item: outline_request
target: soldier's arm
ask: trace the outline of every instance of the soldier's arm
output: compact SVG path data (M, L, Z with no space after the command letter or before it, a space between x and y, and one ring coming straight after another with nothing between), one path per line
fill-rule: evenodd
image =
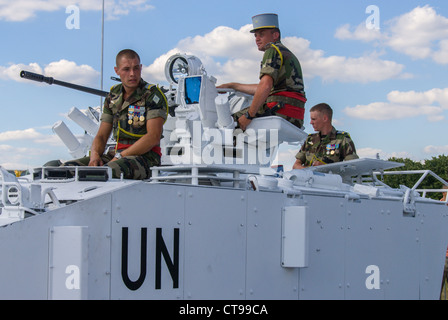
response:
M101 156L104 152L106 145L112 130L112 123L105 122L101 122L100 126L92 144L90 158L89 166L101 166L105 163L101 160Z
M261 79L258 85L252 101L251 105L249 109L249 113L253 116L255 116L259 109L265 102L269 95L272 89L273 85L273 79L272 77L268 75L264 75Z
M350 136L346 136L343 143L344 143L344 157L343 161L350 160L358 159L359 157L356 152L356 149L353 141Z
M147 133L142 137L136 141L133 145L121 152L122 157L131 156L136 156L144 154L150 151L154 147L160 144L160 141L163 129L164 119L160 117L155 117L157 118L148 119L146 123Z
M273 81L272 77L268 75L264 75L261 79L259 85L258 83L256 91L254 97L248 111L253 118L257 113L260 108L265 102L269 95L272 89L273 85ZM245 130L248 125L249 125L251 120L248 120L244 115L238 119L241 129Z
M306 141L302 145L299 151L295 156L296 160L293 166L293 169L304 169L305 167L306 160L305 149L306 148L309 137L308 137Z
M302 161L298 159L297 158L293 166L293 169L304 169L305 167L302 163Z
M222 88L221 89L225 88L232 89L236 91L239 91L250 95L254 95L257 89L258 85L259 84L245 84L233 82L229 83L226 83L216 87L218 89Z

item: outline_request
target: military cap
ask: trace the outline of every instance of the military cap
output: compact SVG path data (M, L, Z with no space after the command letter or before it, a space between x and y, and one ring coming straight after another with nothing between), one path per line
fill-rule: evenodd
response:
M254 29L249 32L253 33L257 30L262 29L271 29L275 28L279 29L278 14L268 13L266 14L260 14L252 17L253 25Z

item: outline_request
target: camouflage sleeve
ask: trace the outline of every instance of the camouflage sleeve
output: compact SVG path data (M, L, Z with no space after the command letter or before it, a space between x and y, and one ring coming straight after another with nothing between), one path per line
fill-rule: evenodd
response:
M111 98L109 93L104 102L103 109L103 111L100 120L102 122L113 123L113 114L109 106Z
M281 66L281 60L280 56L277 51L272 46L265 51L261 64L260 76L260 80L264 75L268 75L272 77L275 83L278 78Z
M168 107L166 98L159 88L155 88L151 90L152 92L148 97L146 101L146 119L152 119L160 117L166 120Z
M309 137L308 137L301 147L301 148L297 154L296 155L295 157L298 161L299 159L304 166L306 162L306 153L305 146L309 144L308 143Z
M343 141L343 151L344 149L343 157L343 161L350 160L358 159L359 158L357 154L356 153L356 149L353 141L348 133L347 132Z

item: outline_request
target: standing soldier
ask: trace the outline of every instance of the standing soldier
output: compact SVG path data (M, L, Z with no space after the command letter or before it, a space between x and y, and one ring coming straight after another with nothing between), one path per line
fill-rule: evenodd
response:
M302 129L303 123L306 98L304 88L304 84L301 67L299 61L293 53L281 43L281 36L277 14L262 14L252 17L254 29L250 31L255 34L255 41L259 51L265 52L261 63L260 78L260 82L257 84L225 83L216 88L228 88L243 92L254 96L251 106L238 112L234 115L238 120L239 127L244 131L253 118L262 116L275 115L282 117Z
M300 150L296 155L296 160L293 169L302 169L311 166L317 166L337 162L348 160L358 159L354 143L347 132L337 131L332 125L332 118L333 112L331 108L328 104L322 103L311 107L310 112L311 124L317 133L310 134L302 146Z
M157 86L146 83L141 77L142 66L138 55L134 50L126 49L119 52L116 58L115 72L121 78L121 83L112 87L110 92L105 101L101 118L101 124L92 144L90 156L66 162L62 166L99 166L106 165L112 168L113 178L120 178L122 173L125 179L148 179L151 175L150 167L160 165L161 151L159 146L164 122L167 117L167 102L165 96ZM115 149L104 154L108 139L112 131L114 137L117 142Z

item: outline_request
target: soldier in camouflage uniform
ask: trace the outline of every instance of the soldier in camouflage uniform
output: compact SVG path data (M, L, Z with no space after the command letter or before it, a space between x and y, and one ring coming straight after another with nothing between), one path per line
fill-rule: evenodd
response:
M300 150L296 155L296 161L292 169L302 169L308 167L321 165L348 160L358 159L356 152L355 146L350 136L347 132L337 131L332 125L332 109L328 104L322 103L315 106L310 109L311 124L317 133L310 134L302 146Z
M117 55L115 71L120 77L121 83L112 87L109 95L106 97L101 118L101 123L92 145L90 156L75 160L64 162L63 166L99 166L106 165L112 168L113 178L120 178L122 173L125 179L148 179L151 175L150 167L160 165L161 151L159 146L164 122L167 117L167 102L165 96L157 86L146 83L141 77L142 66L138 54L131 50L127 49L122 51ZM117 144L114 150L104 153L107 142L112 131Z
M291 51L282 44L280 40L281 36L278 24L278 16L275 14L263 14L252 17L254 29L250 31L255 34L255 38L258 50L264 52L263 58L261 63L260 80L259 84L253 84L229 83L220 85L216 88L229 88L249 94L254 95L252 103L250 107L235 113L234 117L238 122L240 128L244 130L253 118L257 117L274 115L282 117L302 129L303 123L306 98L304 88L304 84L301 67L299 61Z

